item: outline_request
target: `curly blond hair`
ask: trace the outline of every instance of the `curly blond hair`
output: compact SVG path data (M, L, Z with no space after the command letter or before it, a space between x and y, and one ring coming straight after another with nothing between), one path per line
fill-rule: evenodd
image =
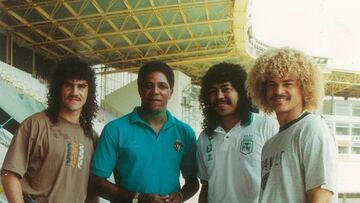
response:
M297 50L286 47L284 48L272 49L266 52L257 59L256 60L254 66L249 75L247 82L248 93L251 98L253 103L267 114L274 112L267 102L265 84L271 78L282 78L289 76L296 78L299 81L304 98L303 97L304 105L304 109L309 111L314 110L319 107L322 98L324 94L324 88L323 77L319 69L312 58Z

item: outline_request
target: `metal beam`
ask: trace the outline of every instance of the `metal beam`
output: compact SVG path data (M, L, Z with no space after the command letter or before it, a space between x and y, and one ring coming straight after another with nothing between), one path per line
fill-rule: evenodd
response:
M157 26L140 29L125 30L121 30L113 32L103 33L85 36L62 39L50 41L46 41L32 44L34 46L39 46L48 44L59 43L74 41L80 41L92 39L102 37L106 37L120 35L125 35L135 33L154 31L167 29L171 29L178 28L194 26L201 25L205 23L212 24L229 22L230 23L232 22L232 18L229 18L225 19L221 19L215 20L203 21L188 23L177 24L164 26Z
M106 18L110 19L129 16L131 13L136 16L153 14L154 10L161 11L171 11L175 10L176 11L180 9L189 9L197 7L204 7L204 2L209 6L217 6L226 4L229 2L222 0L211 0L209 1L199 1L184 3L183 2L179 8L179 4L175 4L158 6L154 7L138 8L128 10L110 11L106 13ZM76 22L79 20L87 21L88 20L93 20L91 21L102 19L105 17L99 13L97 14L83 15L75 17L71 17L56 19L57 23ZM33 22L28 25L35 26L50 24L52 23L48 21L36 21L38 22ZM27 27L21 24L12 26L10 27L15 28ZM35 3L40 6L44 5L39 2ZM72 2L66 1L68 4ZM6 8L12 9L12 7L8 7ZM83 0L79 1L82 2ZM53 1L56 2L58 1Z
M127 46L119 47L108 49L99 50L87 52L81 52L82 55L92 55L96 53L101 53L117 51L141 48L152 47L156 44L157 45L171 45L175 43L194 42L202 40L214 40L219 39L217 40L232 38L233 36L233 34L221 34L219 35L209 36L199 37L184 39L173 40L158 42L152 43L148 43L140 44L132 46ZM229 44L232 42L231 41L227 43Z

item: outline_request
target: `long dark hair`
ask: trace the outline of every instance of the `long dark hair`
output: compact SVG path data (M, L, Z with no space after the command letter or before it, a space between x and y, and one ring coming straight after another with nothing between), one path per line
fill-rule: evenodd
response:
M249 117L248 115L251 110L256 110L252 108L250 99L247 95L245 84L247 76L246 72L240 65L228 63L221 63L213 66L209 69L203 77L201 83L201 88L199 98L200 106L202 110L202 114L204 118L202 125L202 127L206 135L210 136L215 128L220 124L219 117L211 105L209 97L210 89L212 85L220 83L230 82L239 95L238 108L238 112L240 116L241 126L248 122Z
M58 121L59 112L61 103L61 88L64 83L71 79L86 80L88 84L88 94L86 102L83 107L79 118L80 124L84 131L87 136L93 136L93 128L92 121L95 117L98 107L96 100L96 89L95 74L92 68L85 62L77 58L68 58L57 63L57 67L53 73L49 85L49 91L47 96L48 100L48 107L45 112L52 122L55 123Z

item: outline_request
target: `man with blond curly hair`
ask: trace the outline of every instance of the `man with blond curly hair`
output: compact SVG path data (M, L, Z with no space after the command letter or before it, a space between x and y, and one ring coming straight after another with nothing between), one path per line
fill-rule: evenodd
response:
M261 185L260 203L277 202L275 203L337 202L336 181L336 148L335 141L324 121L318 116L310 112L319 107L324 92L322 74L311 58L299 51L289 48L281 48L268 51L257 59L248 79L248 90L251 98L255 105L268 114L275 113L280 126L279 133L267 141L263 147L261 173L262 178Z

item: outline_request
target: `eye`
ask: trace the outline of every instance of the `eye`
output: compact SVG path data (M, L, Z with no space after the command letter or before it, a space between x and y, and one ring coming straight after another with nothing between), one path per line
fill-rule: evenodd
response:
M146 83L142 85L142 88L146 89L150 89L153 88L153 84L149 83Z
M63 88L68 89L73 87L73 84L69 83L64 83L63 86Z
M292 87L294 84L294 82L285 82L284 85L286 87Z
M160 89L167 89L170 87L165 83L160 83L159 86Z
M226 92L227 93L231 91L233 89L229 87L224 87L223 89L222 87L222 92Z
M274 88L275 87L275 83L271 82L267 82L265 85L266 88Z
M209 95L213 95L217 93L218 90L214 88L210 88L209 93Z
M83 89L87 87L89 85L85 84L78 84L78 88L81 89Z

